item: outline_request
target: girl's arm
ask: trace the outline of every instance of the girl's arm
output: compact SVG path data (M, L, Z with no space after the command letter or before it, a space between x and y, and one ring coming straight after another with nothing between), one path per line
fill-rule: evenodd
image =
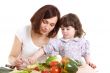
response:
M91 62L91 60L90 55L86 55L88 56L84 57L87 64L93 68L94 70L96 67L96 65Z
M84 40L83 38L81 43L83 43L82 46L81 50L82 48L82 55L84 58L87 64L93 68L96 68L96 65L91 62L90 54L89 45L89 41L85 39Z

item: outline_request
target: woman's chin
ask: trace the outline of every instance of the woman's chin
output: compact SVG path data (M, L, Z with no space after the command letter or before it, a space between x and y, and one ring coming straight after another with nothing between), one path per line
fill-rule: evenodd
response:
M42 35L47 36L48 36L48 33L41 33Z

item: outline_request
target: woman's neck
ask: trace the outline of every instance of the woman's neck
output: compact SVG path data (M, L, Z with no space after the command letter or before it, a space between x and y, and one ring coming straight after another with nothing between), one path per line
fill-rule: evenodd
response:
M39 33L35 33L33 30L31 33L32 38L33 37L45 39L49 38L46 36L48 35L43 35Z
M40 47L47 44L49 42L49 38L45 35L39 34L40 33L31 32L31 36L32 40L35 45Z

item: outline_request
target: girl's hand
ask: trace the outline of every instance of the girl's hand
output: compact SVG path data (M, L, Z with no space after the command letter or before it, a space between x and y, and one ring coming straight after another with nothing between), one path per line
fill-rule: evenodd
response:
M96 67L96 65L90 62L90 63L87 64L92 67L94 70Z

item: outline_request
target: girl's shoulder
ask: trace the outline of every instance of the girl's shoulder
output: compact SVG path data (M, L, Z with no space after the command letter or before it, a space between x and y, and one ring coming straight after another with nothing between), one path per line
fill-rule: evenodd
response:
M49 42L59 42L61 40L58 38L50 38Z
M60 39L56 38L50 38L49 43L54 44L59 44L61 42Z
M74 40L78 42L86 42L89 41L85 38L83 37L80 38L76 37Z
M88 48L90 44L88 40L87 39L83 37L82 39L81 37L79 42L81 47L82 46L86 48Z
M79 41L83 42L87 42L89 41L85 38L84 37L80 38L81 40Z
M89 44L89 41L85 38L84 37L78 38L78 37L74 39L74 41L80 44Z

